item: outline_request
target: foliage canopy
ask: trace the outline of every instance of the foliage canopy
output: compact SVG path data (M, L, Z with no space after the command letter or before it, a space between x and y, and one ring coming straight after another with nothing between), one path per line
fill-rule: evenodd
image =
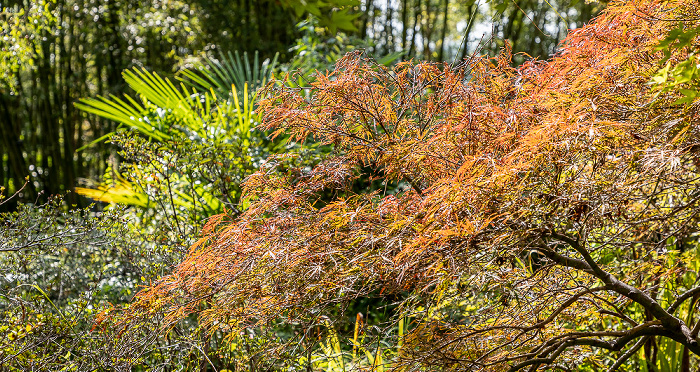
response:
M697 247L699 209L698 100L682 100L685 91L697 88L696 79L658 87L652 80L664 63L678 67L698 50L697 35L681 47L660 52L658 46L674 29L697 27L699 9L686 1L640 1L613 4L595 21L570 35L551 62L531 61L513 69L507 45L497 58L473 56L456 65L404 62L389 70L355 52L344 57L333 71L304 90L271 82L261 103L264 128L291 135L295 140L312 140L334 145L335 152L319 165L304 170L288 166L286 157L273 158L245 182L243 194L249 206L240 216L221 215L212 218L178 270L143 291L129 313L162 312L171 323L196 312L205 328L232 332L280 321L303 329L323 323L328 310L368 295L399 298L398 314L412 319L396 364L407 368L435 366L496 371L576 366L618 367L650 341L677 342L680 359L689 364L689 353L700 354L695 304L699 296ZM385 182L407 185L400 192L357 192L351 184L368 171Z

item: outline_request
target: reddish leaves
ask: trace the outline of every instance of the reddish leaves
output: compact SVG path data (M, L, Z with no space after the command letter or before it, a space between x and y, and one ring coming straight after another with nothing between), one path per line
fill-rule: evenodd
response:
M655 95L648 83L661 56L653 47L672 25L649 16L655 14L686 16L696 11L679 2L638 1L612 6L598 20L571 35L551 62L531 61L516 69L511 68L508 48L497 58L473 58L452 69L450 65L403 62L390 71L355 52L338 61L336 70L318 78L307 91L271 82L261 103L265 129L288 133L294 140L312 140L333 145L335 152L313 169L293 168L283 157L272 159L245 183L247 209L233 221L223 216L211 221L177 272L140 294L138 305L167 313L173 321L195 311L209 328L229 330L282 319L312 323L325 307L379 291L384 295L429 290L440 295L407 305L450 309L452 318L428 312L411 335L406 354L428 365L447 354L460 367L502 370L500 363L517 363L562 352L573 360L594 347L605 347L590 341L603 321L626 330L600 337L632 337L634 332L607 307L629 296L614 286L587 290L606 281L592 263L602 260L600 271L624 279L647 275L648 265L639 264L637 254L627 255L630 246L650 253L655 242L644 230L669 235L695 224L700 207L695 192L700 176L686 151L694 142L696 106L681 107L668 104L675 98ZM389 181L406 183L408 189L395 195L351 193L361 167L368 167ZM612 251L623 264L606 266ZM467 299L481 308L478 314L461 302ZM440 320L440 331L430 336L432 324ZM573 332L584 326L592 332ZM643 299L633 299L644 308Z

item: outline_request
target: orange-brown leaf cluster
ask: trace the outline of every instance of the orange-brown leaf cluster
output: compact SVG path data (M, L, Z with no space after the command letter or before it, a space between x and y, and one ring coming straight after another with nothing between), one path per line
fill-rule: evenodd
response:
M669 237L691 236L699 228L698 103L676 104L674 92L661 93L650 81L664 55L655 47L675 26L698 23L700 8L686 1L635 0L614 3L592 23L571 33L551 61L530 61L514 69L508 47L496 58L475 56L455 64L402 62L393 68L381 67L361 53L352 53L339 60L334 71L319 75L309 88L289 87L282 81L271 82L262 94L263 129L290 135L292 140L332 144L334 152L314 168L293 168L284 156L271 159L244 184L247 209L235 218L224 215L212 219L186 258L173 273L142 292L133 308L162 312L173 322L196 312L202 324L213 330L230 331L280 321L296 324L314 324L329 306L343 305L368 294L396 295L419 294L403 304L414 309L453 309L451 318L426 312L407 337L404 355L412 363L503 371L503 365L528 367L527 361L542 358L543 365L563 356L564 363L583 361L594 347L620 353L635 338L651 334L682 340L684 329L672 309L660 309L656 299L629 292L625 284L645 293L652 285L663 288L670 276L656 275L655 263ZM369 169L388 183L404 185L399 193L353 191L353 185ZM625 306L651 306L654 324L635 318L636 327L625 322ZM688 59L689 50L670 51L676 61ZM479 307L477 313L463 302Z

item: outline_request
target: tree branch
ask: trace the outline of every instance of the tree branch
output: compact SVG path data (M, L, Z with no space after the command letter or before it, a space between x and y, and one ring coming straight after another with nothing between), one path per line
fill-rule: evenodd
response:
M682 303L696 294L700 293L700 286L698 286L687 291L677 297L673 304L668 307L667 311L670 313L674 313L677 309Z
M613 365L608 370L608 372L613 372L617 370L625 361L635 354L638 349L643 346L650 337L648 335L641 338L628 350L619 357Z
M565 235L549 230L543 232L543 236L549 236L567 244L584 258L586 264L582 266L580 261L570 258L569 261L577 266L572 265L569 267L578 268L587 268L591 274L599 279L612 290L628 298L641 305L657 319L661 321L665 328L672 332L673 336L672 338L686 346L695 353L700 355L700 346L697 341L692 332L684 322L670 313L663 309L657 301L639 289L619 280L613 275L605 271L600 268L587 250L577 240Z

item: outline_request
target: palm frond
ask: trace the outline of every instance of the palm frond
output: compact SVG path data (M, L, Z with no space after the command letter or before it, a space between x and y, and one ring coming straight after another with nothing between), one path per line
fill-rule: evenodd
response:
M238 143L245 148L251 146L251 132L260 119L260 115L254 111L256 96L255 90L267 82L276 63L276 56L272 61L266 60L260 65L256 52L252 67L248 55L230 54L220 60L211 59L199 69L182 71L179 85L174 84L168 79L142 68L123 71L123 76L126 82L135 93L135 97L127 95L120 97L114 96L83 99L75 106L82 110L113 121L138 132L152 140L163 143L182 137L201 143ZM78 193L100 201L148 207L150 198L145 191L122 179L117 184L103 183L95 189L81 188ZM175 181L175 204L187 208L203 208L206 215L221 211L222 203L204 188L198 185L190 192L180 192L179 187L185 188L193 183L184 179ZM105 136L99 140L107 140L112 136ZM196 198L190 197L191 192Z
M123 99L115 96L82 99L75 106L82 110L113 121L138 131L152 139L159 141L164 141L172 137L175 132L182 132L189 136L195 135L201 137L206 136L206 124L211 117L211 112L201 109L202 99L208 108L217 97L210 95L200 95L195 92L188 93L184 84L180 84L180 89L176 88L169 80L145 69L134 69L123 72L124 79L127 83L137 94L141 102L127 95Z
M213 90L222 97L231 92L231 87L235 86L240 94L243 86L247 84L249 88L248 92L252 95L269 80L277 63L278 53L272 60L266 59L260 64L258 52L254 53L252 65L246 51L241 58L240 52L236 51L234 53L220 54L219 59L207 58L206 61L193 69L186 69L179 72L178 79L201 92Z

